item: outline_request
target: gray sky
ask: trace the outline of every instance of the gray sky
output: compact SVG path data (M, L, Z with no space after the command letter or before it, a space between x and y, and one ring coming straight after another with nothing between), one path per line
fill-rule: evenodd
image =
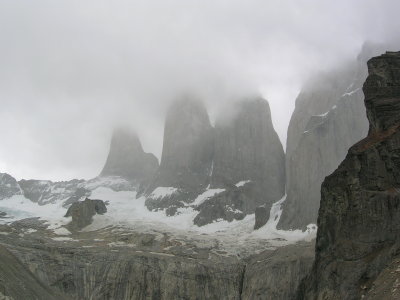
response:
M164 114L170 100L186 90L204 97L212 117L223 103L239 96L261 92L270 102L275 128L285 144L287 126L294 107L294 101L303 83L315 72L329 69L341 62L356 56L365 40L384 42L398 38L400 33L399 0L338 0L334 1L314 0L273 1L261 0L148 0L144 1L20 0L0 0L0 137L0 172L7 172L18 178L62 179L95 177L100 171L107 155L111 131L114 125L128 124L137 130L146 151L155 153L159 158L161 153Z

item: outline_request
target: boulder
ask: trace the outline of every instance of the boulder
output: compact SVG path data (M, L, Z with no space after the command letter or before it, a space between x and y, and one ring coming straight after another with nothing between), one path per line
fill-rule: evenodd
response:
M67 211L65 217L72 217L72 221L68 224L68 228L75 230L79 230L91 224L93 220L93 216L97 214L101 215L107 212L107 208L103 200L92 200L87 197L84 201L74 202Z

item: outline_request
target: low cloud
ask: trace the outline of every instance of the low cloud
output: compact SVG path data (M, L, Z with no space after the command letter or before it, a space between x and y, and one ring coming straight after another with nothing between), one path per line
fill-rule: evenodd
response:
M111 131L115 125L128 124L137 129L146 150L160 156L161 152L164 116L169 103L181 93L189 91L203 98L213 116L222 104L246 95L261 92L270 102L275 127L283 142L296 97L303 83L315 72L329 70L338 64L356 56L364 41L389 42L399 37L398 1L272 1L240 0L188 1L104 1L5 0L0 3L0 98L2 108L0 112L0 132L2 139L0 150L0 170L21 178L48 178L52 179L89 178L98 175L106 158Z

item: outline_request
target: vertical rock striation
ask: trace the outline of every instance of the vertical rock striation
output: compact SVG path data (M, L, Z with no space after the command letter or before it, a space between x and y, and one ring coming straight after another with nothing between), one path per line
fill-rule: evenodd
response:
M111 140L110 150L104 167L99 176L119 176L127 179L139 185L148 180L154 175L158 167L158 160L153 154L144 152L138 136L133 132L125 128L119 128L114 131Z
M254 213L257 206L263 205L269 216L269 210L273 203L281 198L285 192L285 155L280 140L273 127L269 105L267 101L261 98L244 99L234 104L230 109L226 109L223 115L217 118L215 128L215 145L212 174L210 174L211 180L211 188L222 189L226 191L211 198L199 207L200 212L194 222L199 225L203 225L220 218L228 220L243 218L247 214Z
M214 166L212 176L212 186L217 187L228 187L243 181L250 181L254 183L264 192L264 199L255 204L261 204L275 200L283 196L285 189L285 170L284 165L285 157L282 145L272 123L270 108L268 102L260 97L255 99L245 100L237 103L231 118L226 119L226 116L217 119L215 129L216 133L215 144Z
M213 131L206 108L202 102L194 98L186 97L175 102L168 111L165 123L164 134L163 148L160 166L146 193L148 197L146 204L149 208L172 208L183 204L181 201L186 202L191 201L195 195L206 188L210 180L209 175L211 168L213 153ZM176 192L172 194L152 193L159 187L173 188Z
M156 175L146 192L146 205L150 210L166 209L167 215L173 215L178 212L179 208L191 206L199 212L193 222L200 226L210 223L218 219L228 220L241 219L247 214L254 213L256 207L263 205L268 212L272 204L283 196L285 191L285 162L283 148L272 124L270 108L266 100L259 98L254 98L238 102L225 110L224 115L217 118L215 128L211 126L207 110L200 101L189 98L174 102L167 115L165 125L163 149L161 163Z
M288 132L286 158L287 182L287 198L283 206L283 212L278 227L282 229L289 229L304 228L311 223L316 223L320 199L320 186L325 177L333 172L344 158L349 148L367 135L368 126L361 87L367 75L367 71L365 61L377 46L367 44L359 56L357 61L349 64L344 68L320 76L303 89L296 101L296 107L290 122Z
M326 178L321 189L321 204L318 220L318 232L316 246L316 260L309 278L303 282L299 295L299 299L360 299L368 290L376 277L400 250L400 56L400 52L389 52L368 61L369 76L364 84L365 104L370 125L368 136L350 149L345 159L334 173Z

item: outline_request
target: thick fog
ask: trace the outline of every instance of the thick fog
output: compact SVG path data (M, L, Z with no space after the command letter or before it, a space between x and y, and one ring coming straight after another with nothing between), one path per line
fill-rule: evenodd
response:
M169 102L183 93L193 93L204 99L213 118L223 104L241 97L260 93L270 102L274 125L283 143L286 139L286 131L295 100L304 82L317 71L326 70L357 56L364 41L386 42L398 38L400 31L399 2L378 0L340 1L303 0L283 1L247 0L116 1L96 0L91 1L71 0L60 1L48 0L1 0L0 5L0 137L0 172L7 172L18 178L62 179L95 177L100 171L107 155L111 132L114 126L127 124L137 130L145 150L160 156L161 152L164 116Z

